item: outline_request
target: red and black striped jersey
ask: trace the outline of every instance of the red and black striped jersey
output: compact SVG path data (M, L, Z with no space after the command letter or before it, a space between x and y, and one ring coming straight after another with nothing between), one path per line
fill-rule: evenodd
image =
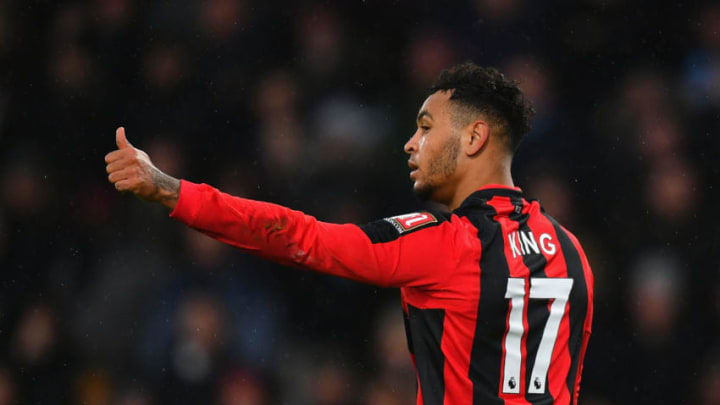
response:
M520 189L496 185L483 187L471 195L453 213L420 212L382 219L362 226L321 222L310 216L277 205L230 196L209 186L182 181L179 201L171 216L219 240L272 260L381 286L400 287L410 351L417 371L417 404L432 405L482 404L573 404L577 402L583 359L590 334L593 308L593 275L578 239L543 211L538 202L525 200Z

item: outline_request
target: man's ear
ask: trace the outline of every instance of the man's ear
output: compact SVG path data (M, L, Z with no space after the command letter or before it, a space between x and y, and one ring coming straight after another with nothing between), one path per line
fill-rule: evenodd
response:
M486 121L481 120L477 120L470 124L464 144L464 151L466 155L473 156L480 152L488 142L489 138L489 127Z

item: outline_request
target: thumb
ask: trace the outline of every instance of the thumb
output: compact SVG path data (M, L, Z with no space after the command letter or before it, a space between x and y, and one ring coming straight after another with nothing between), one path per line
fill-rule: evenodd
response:
M133 147L127 139L125 133L124 127L119 127L116 131L116 143L118 148L120 149L131 148Z

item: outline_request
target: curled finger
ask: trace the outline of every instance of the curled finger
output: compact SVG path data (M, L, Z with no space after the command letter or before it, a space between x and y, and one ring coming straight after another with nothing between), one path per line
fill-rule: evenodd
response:
M106 170L108 174L115 172L124 168L125 164L122 160L118 160L113 162L106 165Z
M105 156L105 162L108 163L108 164L121 159L125 157L127 153L123 150L116 150L109 153Z
M108 178L111 183L115 183L119 181L128 179L130 177L130 173L126 170L116 170L118 171L114 171L108 175Z
M126 180L123 180L116 182L114 185L117 190L122 192L130 190L129 189L130 185L128 181Z

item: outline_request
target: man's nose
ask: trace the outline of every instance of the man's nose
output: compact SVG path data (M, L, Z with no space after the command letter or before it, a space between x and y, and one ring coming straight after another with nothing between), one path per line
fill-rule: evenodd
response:
M411 136L411 137L406 143L404 146L404 151L408 154L412 154L412 153L417 151L417 143L416 136L417 132Z

